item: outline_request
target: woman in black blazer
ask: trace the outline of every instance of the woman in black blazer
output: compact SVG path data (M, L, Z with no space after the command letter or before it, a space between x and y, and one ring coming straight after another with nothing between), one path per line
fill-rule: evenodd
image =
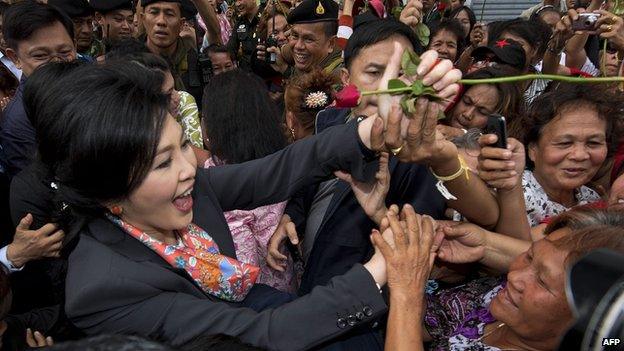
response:
M224 301L208 293L183 269L174 267L142 242L129 235L106 216L113 212L126 221L164 242L176 241L178 229L186 226L192 221L210 235L223 255L236 258L233 243L222 211L252 208L285 200L302 186L323 180L339 169L347 170L360 179L375 173L374 154L364 146L369 140L358 135L370 135L372 121L348 124L259 160L236 165L196 170L194 155L182 138L181 130L173 118L165 114L167 98L159 92L163 76L132 63L115 63L114 65L80 68L57 82L66 90L46 92L40 99L47 101L46 108L37 110L39 133L39 160L55 180L51 186L66 216L82 219L75 246L68 259L65 311L72 322L87 334L114 333L138 334L177 345L185 344L200 335L223 333L240 337L243 341L269 349L288 350L307 349L373 320L385 312L386 306L377 286L385 283L385 265L378 256L365 266L357 266L347 274L303 297L278 307L257 312L240 306L255 305L266 291L251 290L247 299L240 302ZM186 195L192 188L192 199Z
M372 118L331 128L317 136L301 141L265 158L240 164L197 170L192 151L184 140L179 125L166 112L168 100L160 91L163 77L136 64L118 62L113 64L78 68L59 81L56 88L43 93L40 99L46 109L37 109L36 124L39 142L39 162L53 180L50 185L65 218L72 218L77 236L68 260L65 311L72 322L87 334L115 333L138 334L180 346L201 335L221 333L236 336L254 345L277 350L309 349L357 327L370 324L387 310L379 290L385 283L385 261L377 253L364 265L357 265L345 274L297 299L273 308L265 308L257 300L273 294L253 288L242 302L223 301L209 292L183 269L164 260L162 255L128 233L111 220L111 213L150 237L173 246L179 245L180 232L192 222L214 239L221 255L235 258L234 245L222 212L235 209L248 209L285 200L300 188L326 179L336 170L348 171L358 180L372 180L376 169L370 138L381 133L381 125ZM23 186L14 199L31 196Z

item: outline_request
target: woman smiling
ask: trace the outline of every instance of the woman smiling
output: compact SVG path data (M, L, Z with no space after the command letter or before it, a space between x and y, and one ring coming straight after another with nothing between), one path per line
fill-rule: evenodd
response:
M621 96L611 93L606 87L594 86L590 90L583 86L562 84L535 100L527 116L516 120L512 129L526 147L528 170L524 172L523 179L524 195L528 218L532 227L550 217L556 215L574 206L600 200L599 195L587 186L604 162L612 142L613 121L621 117L624 102Z
M261 159L237 164L198 169L194 155L180 127L168 111L169 99L162 91L164 72L148 69L135 62L114 62L96 66L80 67L57 81L54 89L43 90L38 98L46 102L46 110L37 110L37 120L49 122L44 130L38 130L40 165L53 180L48 189L66 215L79 219L71 229L76 241L72 242L67 269L65 311L72 323L87 334L113 333L142 335L178 346L204 335L226 333L258 346L279 350L308 349L360 326L365 328L387 309L378 288L386 283L383 257L378 253L363 265L358 264L345 273L300 299L256 283L258 267L238 261L233 240L222 212L237 209L251 209L285 200L301 187L323 181L335 171L342 170L363 181L372 180L369 164L377 158L371 145L385 145L382 118L369 118L334 127ZM452 88L458 76L449 63L432 69L436 61L431 58L420 63L430 79ZM27 188L14 199L33 197ZM399 128L390 137L402 142ZM398 51L393 57L397 73L400 55Z

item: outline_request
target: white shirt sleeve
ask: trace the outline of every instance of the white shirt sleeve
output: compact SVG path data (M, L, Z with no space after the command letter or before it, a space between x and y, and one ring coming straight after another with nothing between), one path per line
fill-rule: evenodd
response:
M25 266L18 268L14 266L13 265L8 259L7 256L7 250L8 246L3 246L5 247L0 248L0 262L5 268L10 273L21 271L24 267Z

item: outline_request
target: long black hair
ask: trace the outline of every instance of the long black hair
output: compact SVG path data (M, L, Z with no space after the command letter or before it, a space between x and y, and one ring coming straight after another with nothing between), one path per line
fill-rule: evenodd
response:
M132 62L115 62L114 65L90 65L76 68L57 81L57 86L63 89L39 90L34 105L47 107L36 110L39 162L53 180L57 202L64 211L75 217L80 217L101 215L107 204L127 198L143 181L152 165L164 123L169 99L162 93L163 75Z
M203 102L203 124L206 134L206 144L212 154L222 162L231 164L240 163L269 155L285 147L287 143L284 127L274 103L270 99L266 87L258 78L251 74L236 69L213 77L205 91Z
M454 10L452 10L448 16L448 18L453 19L457 19L456 16L460 14L463 10L467 13L469 20L470 25L470 29L468 33L464 38L467 41L469 41L470 35L476 23L476 18L475 14L471 8L467 6L462 6L460 7L459 7Z

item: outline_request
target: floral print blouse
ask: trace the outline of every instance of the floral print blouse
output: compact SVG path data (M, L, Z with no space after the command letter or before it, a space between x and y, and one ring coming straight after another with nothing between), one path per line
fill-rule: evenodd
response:
M178 91L180 100L177 114L175 117L177 122L181 125L186 137L193 146L202 149L204 148L202 134L201 125L199 117L198 107L194 98L190 93L183 91Z
M550 200L541 185L539 184L532 171L527 170L523 174L522 183L524 191L524 197L528 220L531 227L539 225L549 218L559 215L569 209L559 203ZM599 201L601 196L598 193L586 186L582 186L574 192L577 201L577 205L583 205L594 202Z
M295 274L293 261L289 254L285 253L288 258L284 271L280 272L269 267L266 261L269 240L279 224L287 203L287 201L259 207L252 210L236 210L223 212L232 235L238 260L245 263L260 267L260 274L256 282L268 285L284 292L295 293L297 285L297 278ZM208 168L221 163L210 157L203 167Z
M448 289L427 292L427 308L425 313L424 324L427 330L433 339L429 349L433 351L499 351L499 348L489 346L481 342L480 338L483 337L485 326L494 322L494 318L489 311L489 306L492 300L504 286L504 278L487 277L474 280L462 285Z

